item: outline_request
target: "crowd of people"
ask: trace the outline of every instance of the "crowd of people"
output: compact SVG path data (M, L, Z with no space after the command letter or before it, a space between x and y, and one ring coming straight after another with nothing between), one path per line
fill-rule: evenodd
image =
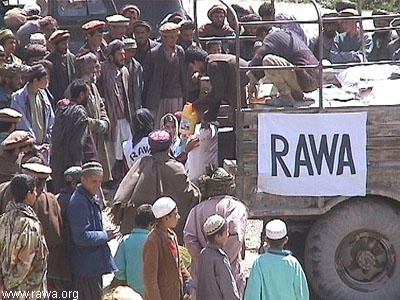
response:
M18 13L11 14L0 34L0 241L0 291L30 291L32 299L72 299L73 291L79 293L79 299L96 300L103 298L102 275L113 272L123 287L116 289L114 299L176 300L183 299L309 299L306 277L299 263L284 247L288 240L286 224L280 220L272 220L265 226L267 251L255 261L246 286L243 263L247 209L242 202L234 197L234 178L224 170L211 165L198 179L190 180L185 166L189 153L202 142L195 136L180 131L184 104L189 100L200 117L202 127L214 126L221 103L236 107L236 62L234 42L228 39L212 40L198 44L194 41L195 23L178 12L167 16L159 29L160 39L152 39L153 27L142 18L140 7L128 4L117 14L102 20L93 20L81 25L87 41L74 54L70 49L71 32L59 27L53 16L40 16L40 6L29 5L20 11L27 21L18 23ZM254 38L241 40L239 65L244 66L285 66L317 64L319 58L335 63L399 59L399 37L387 30L362 35L356 19L340 21L325 20L323 34L323 57L319 57L318 39L308 37L300 25L295 23L273 26L244 25L240 33ZM304 93L318 89L317 69L271 69L264 72L249 71L241 75L242 105L246 107L248 95L254 93L259 80L264 76L274 84L279 93L268 105L287 106L308 104ZM236 27L224 6L213 5L206 14L211 21L197 29L200 37L233 37ZM290 20L294 17L275 13L274 6L265 2L257 12L236 7L241 21ZM353 7L343 7L323 17L358 16ZM400 21L382 18L374 23L377 28L397 26ZM108 206L115 228L104 228L102 214ZM123 234L115 258L111 254L108 242ZM389 15L384 11L375 11L374 15ZM52 292L47 298L39 294L46 291Z

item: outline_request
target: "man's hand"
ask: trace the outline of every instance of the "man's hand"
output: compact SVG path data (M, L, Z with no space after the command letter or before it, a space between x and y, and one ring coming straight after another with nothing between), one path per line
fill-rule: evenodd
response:
M115 238L116 236L116 232L113 230L107 230L106 233L107 231L108 241L109 241Z
M198 84L200 82L201 74L198 72L194 72L192 76L192 83L194 84Z
M194 149L195 148L199 146L199 138L195 137L197 138L189 138L189 139L185 148L185 152L188 153Z
M206 117L205 119L205 115L204 114L201 120L201 128L205 128L206 129L210 128L210 122Z
M257 84L253 82L250 82L248 86L248 94L250 98L250 96L257 97Z

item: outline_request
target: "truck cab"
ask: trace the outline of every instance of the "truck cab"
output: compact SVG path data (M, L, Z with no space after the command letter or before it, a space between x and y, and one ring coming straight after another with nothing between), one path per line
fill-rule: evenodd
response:
M72 50L77 50L83 45L85 39L81 27L84 23L95 19L104 20L108 16L119 13L124 6L128 4L135 4L141 9L141 19L145 20L153 25L154 32L154 36L158 36L158 29L160 21L167 15L175 12L179 12L183 15L187 15L180 0L96 0L52 0L47 3L48 10L47 14L53 16L58 22L60 28L69 30L71 33L71 46Z

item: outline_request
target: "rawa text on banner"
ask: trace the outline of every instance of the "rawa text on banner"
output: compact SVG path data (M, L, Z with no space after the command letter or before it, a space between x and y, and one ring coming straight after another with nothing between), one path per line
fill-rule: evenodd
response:
M268 113L259 114L258 121L258 191L279 195L302 196L332 196L339 195L348 196L365 195L366 189L367 164L366 159L366 128L367 112L354 113L300 114Z

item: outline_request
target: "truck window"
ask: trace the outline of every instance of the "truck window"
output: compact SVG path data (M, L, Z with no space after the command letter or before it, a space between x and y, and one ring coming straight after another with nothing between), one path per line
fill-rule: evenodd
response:
M57 0L57 12L60 17L74 17L92 15L107 14L107 9L103 1L95 0Z

